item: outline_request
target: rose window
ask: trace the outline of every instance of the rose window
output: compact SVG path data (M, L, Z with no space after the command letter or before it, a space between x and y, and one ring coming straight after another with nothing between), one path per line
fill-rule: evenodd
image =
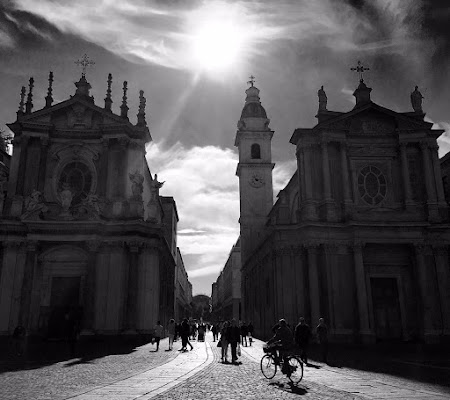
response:
M387 186L386 180L382 172L377 167L371 166L366 166L359 172L358 179L358 189L361 197L367 204L372 205L376 205L386 198Z
M79 162L71 162L64 167L61 173L60 178L58 184L58 191L61 191L68 187L71 191L73 196L72 205L78 203L86 197L90 193L92 185L92 176L91 172L89 168L86 164Z

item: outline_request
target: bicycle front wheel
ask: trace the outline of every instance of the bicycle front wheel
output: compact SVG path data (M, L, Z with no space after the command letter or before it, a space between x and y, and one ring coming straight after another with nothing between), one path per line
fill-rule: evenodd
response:
M266 379L270 379L274 377L276 373L277 369L277 366L273 357L267 354L262 357L260 365L261 366L261 370Z
M289 365L290 369L290 373L288 376L290 380L293 384L297 384L302 380L303 376L303 363L301 360L294 356L290 356L288 360Z

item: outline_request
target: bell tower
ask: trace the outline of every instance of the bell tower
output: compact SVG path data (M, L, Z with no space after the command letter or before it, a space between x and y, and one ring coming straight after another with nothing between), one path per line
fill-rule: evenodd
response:
M271 157L271 141L274 133L269 127L269 121L265 110L261 104L259 94L259 89L254 86L254 79L252 75L249 82L250 86L246 91L246 100L238 123L235 144L239 152L239 162L237 167L236 174L239 178L240 200L240 229L242 262L245 262L262 238L262 232L266 223L267 217L273 204L272 170L274 166Z

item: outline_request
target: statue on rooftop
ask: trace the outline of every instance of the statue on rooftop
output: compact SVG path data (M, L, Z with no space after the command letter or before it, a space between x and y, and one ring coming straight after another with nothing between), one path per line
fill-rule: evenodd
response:
M319 111L326 111L327 109L327 96L323 88L323 86L320 86L322 87L318 90L319 104Z
M412 92L410 97L411 99L411 103L413 108L416 113L423 113L422 106L422 101L423 97L421 93L418 89L418 86L415 86L415 90Z

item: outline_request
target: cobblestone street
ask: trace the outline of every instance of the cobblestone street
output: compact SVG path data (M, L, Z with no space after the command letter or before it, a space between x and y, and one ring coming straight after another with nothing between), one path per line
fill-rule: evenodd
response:
M84 357L40 365L28 364L28 369L8 368L4 364L0 376L0 400L51 399L72 399L85 400L106 399L110 400L137 399L141 400L196 399L292 399L300 397L315 399L447 399L450 395L449 386L420 382L398 376L343 367L334 367L315 362L313 367L305 367L304 378L298 386L291 386L287 378L279 372L272 380L264 379L258 363L262 355L262 342L256 339L252 347L243 347L239 365L225 364L220 363L220 350L212 340L212 335L208 333L205 342L193 342L194 350L184 353L179 353L180 342L175 342L174 351L167 352L167 338L162 341L158 353L153 345L147 344L119 354L112 353L101 357Z

